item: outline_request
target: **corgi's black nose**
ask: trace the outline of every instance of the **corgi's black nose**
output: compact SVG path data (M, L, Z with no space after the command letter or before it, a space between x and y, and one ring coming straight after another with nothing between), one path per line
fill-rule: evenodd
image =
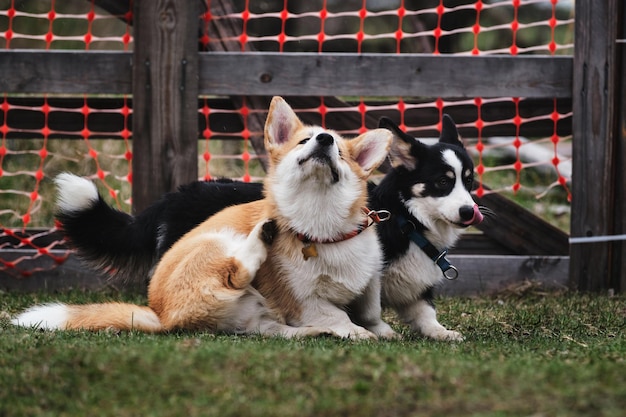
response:
M334 141L333 136L327 133L320 133L316 138L317 143L322 146L326 147L332 145Z
M474 217L474 207L469 205L465 205L460 207L459 212L460 217L462 221L469 221L473 219Z

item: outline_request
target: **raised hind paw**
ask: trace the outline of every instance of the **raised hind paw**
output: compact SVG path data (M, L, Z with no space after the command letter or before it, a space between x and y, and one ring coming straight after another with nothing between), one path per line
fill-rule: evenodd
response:
M278 227L277 229L276 220L271 219L262 224L261 228L260 239L268 246L272 244L278 232Z
M242 245L235 249L234 254L235 258L244 265L252 277L255 275L261 265L267 259L267 247L273 240L275 234L276 226L273 220L257 223L250 233L245 241Z

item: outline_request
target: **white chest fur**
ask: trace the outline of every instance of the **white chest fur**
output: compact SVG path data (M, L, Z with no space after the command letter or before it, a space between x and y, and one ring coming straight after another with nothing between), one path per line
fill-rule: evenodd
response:
M411 303L417 300L423 292L441 282L444 278L441 270L417 245L412 243L405 254L391 263L386 269L382 281L382 293L383 305L389 306L393 307Z
M294 294L298 299L321 298L340 306L346 305L362 292L372 279L378 275L382 268L382 259L379 243L373 226L357 236L341 242L320 244L316 244L318 256L305 260L303 256L297 256L297 259L283 257L279 257L280 266L288 280Z

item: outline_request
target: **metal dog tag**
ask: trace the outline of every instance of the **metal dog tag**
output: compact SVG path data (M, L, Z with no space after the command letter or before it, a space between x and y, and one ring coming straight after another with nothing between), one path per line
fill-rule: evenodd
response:
M311 257L317 257L318 255L316 247L314 243L306 243L302 249L302 252L304 256L304 259L307 260Z

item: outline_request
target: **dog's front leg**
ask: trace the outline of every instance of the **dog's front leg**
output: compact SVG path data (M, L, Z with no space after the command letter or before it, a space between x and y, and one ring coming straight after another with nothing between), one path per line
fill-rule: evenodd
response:
M438 322L436 315L436 311L431 299L427 298L422 298L412 303L401 307L395 307L402 321L410 325L413 330L419 332L425 336L436 340L463 341L464 337L461 333L447 329Z
M342 338L359 339L377 339L377 335L369 330L352 322L345 311L329 301L321 298L316 298L307 302L300 321L299 326L307 326L324 327L330 329L332 333Z
M364 327L380 337L387 339L393 339L401 337L386 322L382 320L381 291L380 277L371 278L370 283L362 294L350 304L348 312L350 317L355 323Z

